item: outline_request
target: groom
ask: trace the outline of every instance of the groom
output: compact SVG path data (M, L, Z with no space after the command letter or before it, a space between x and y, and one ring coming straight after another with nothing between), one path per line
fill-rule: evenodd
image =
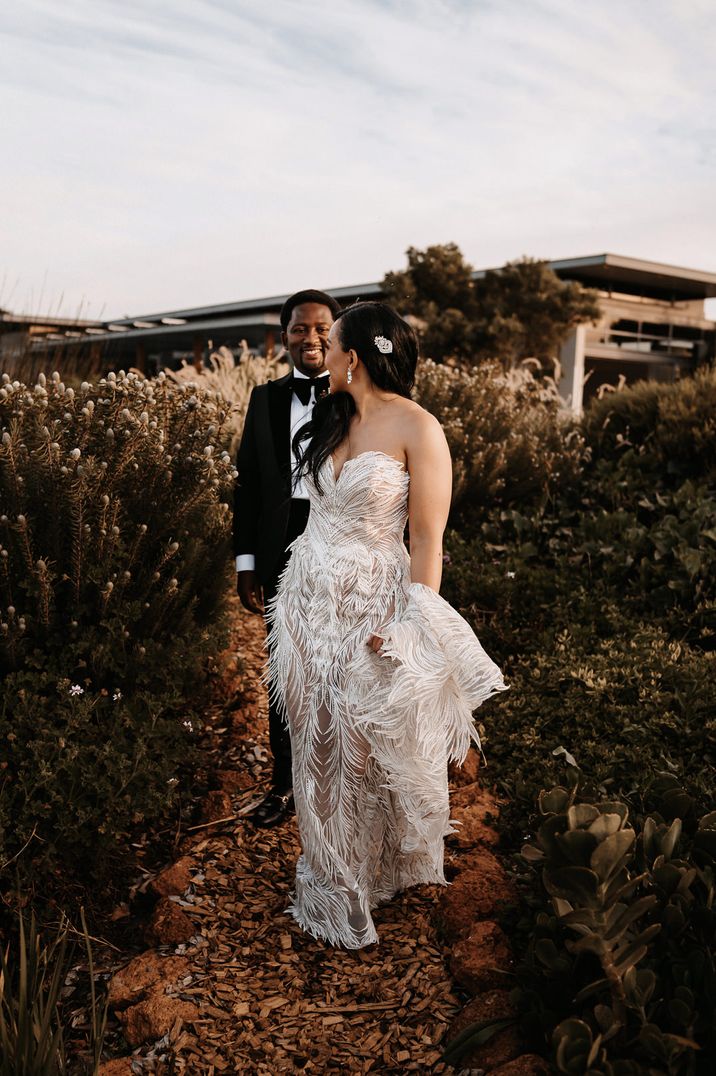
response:
M245 609L263 615L266 602L275 594L279 577L287 562L286 548L306 527L309 508L306 488L290 478L294 460L290 444L296 431L310 419L316 397L328 389L328 376L324 364L328 334L340 306L333 298L319 290L302 290L288 298L281 309L281 338L293 364L293 371L280 379L255 387L250 398L237 459L238 476L234 503L234 552L236 556L237 590ZM266 827L280 823L293 806L290 737L277 703L269 703L269 736L273 762L272 788L249 817L256 825Z

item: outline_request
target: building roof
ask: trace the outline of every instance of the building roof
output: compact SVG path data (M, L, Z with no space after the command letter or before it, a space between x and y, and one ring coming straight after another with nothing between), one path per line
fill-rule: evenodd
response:
M108 324L131 327L136 325L137 319L146 322L167 323L167 318L180 319L185 322L209 318L222 318L222 325L224 316L239 315L245 312L253 314L257 311L278 313L291 292L286 294L214 305L180 309L153 315L144 315L140 318L114 319ZM358 294L365 298L379 298L382 294L381 284L373 282L360 285L323 289L338 300L354 298Z
M178 309L136 317L114 319L102 322L28 317L0 312L0 324L52 325L57 330L48 335L48 344L69 335L108 345L113 352L120 340L146 340L161 349L188 348L195 334L213 335L219 342L279 327L279 313L288 293L255 299ZM606 292L625 292L668 301L701 300L716 296L716 273L681 267L608 253L549 261L549 265L562 279L573 280ZM340 301L380 298L383 294L380 282L369 282L364 284L323 289ZM474 271L473 278L482 279L490 269Z
M590 256L549 261L549 267L562 278L573 278L602 290L619 290L619 285L627 285L630 291L642 288L644 294L662 294L684 299L701 299L716 297L716 273L682 267L609 253L604 253ZM473 275L478 279L484 276L488 270L479 270Z

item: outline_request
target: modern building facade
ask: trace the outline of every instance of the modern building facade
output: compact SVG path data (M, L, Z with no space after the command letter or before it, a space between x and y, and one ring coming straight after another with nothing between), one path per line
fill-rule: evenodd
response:
M610 254L550 263L553 270L563 279L575 280L598 291L602 315L597 324L580 324L562 346L560 357L562 372L560 391L576 412L581 412L585 402L605 384L616 385L623 379L626 383L646 379L672 380L716 358L716 322L705 317L705 300L716 296L716 274L681 268Z
M716 357L716 322L705 317L704 300L716 296L716 274L610 254L603 254L548 263L560 279L576 281L598 291L602 315L597 325L580 324L562 346L560 391L575 411L580 412L585 402L604 385L647 378L672 379ZM0 313L0 370L12 368L12 355L31 344L33 353L47 366L48 352L72 354L72 366L92 377L103 369L132 367L149 374L190 361L200 367L211 351L223 345L237 352L244 339L255 353L272 354L280 344L279 314L285 294L252 300L162 312L104 322L61 322ZM354 286L326 289L341 303L385 297L378 281ZM474 276L479 279L488 271L479 269Z

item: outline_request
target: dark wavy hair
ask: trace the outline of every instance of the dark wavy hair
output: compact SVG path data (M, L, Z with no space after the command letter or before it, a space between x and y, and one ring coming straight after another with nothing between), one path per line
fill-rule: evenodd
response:
M409 324L386 303L364 301L356 303L338 313L336 319L341 347L345 351L354 350L377 388L407 398L411 397L418 357L418 342L416 334ZM355 404L349 392L337 392L319 398L314 407L311 421L297 432L293 441L297 475L310 474L317 489L321 492L319 473L325 461L348 435L350 422L355 412ZM380 351L375 341L380 336L392 342L392 351L387 354Z

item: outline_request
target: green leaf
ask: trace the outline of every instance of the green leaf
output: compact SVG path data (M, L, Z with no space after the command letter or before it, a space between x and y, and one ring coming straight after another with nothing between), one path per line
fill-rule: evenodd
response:
M553 1041L556 1047L556 1061L559 1071L565 1073L586 1073L586 1061L591 1051L593 1043L592 1031L585 1022L576 1018L570 1018L561 1022L553 1033Z
M575 1004L579 1004L596 994L606 992L608 993L610 989L610 981L606 978L601 978L591 983L584 987L575 995L574 1000Z
M543 791L539 794L538 801L539 809L542 814L559 814L563 812L567 809L571 797L569 791L560 786L558 786L548 791Z
M625 992L634 1005L644 1008L652 996L657 984L656 974L650 969L637 969L633 966L625 974L623 979Z
M589 826L588 832L595 836L598 841L602 841L608 836L620 830L622 823L622 819L620 815L615 813L601 813Z
M675 1023L680 1025L685 1028L688 1028L692 1021L694 1016L693 1009L683 1001L677 998L672 998L669 1002L667 1008L670 1017Z
M632 966L638 963L646 953L648 944L662 929L660 923L655 923L648 927L627 944L616 950L613 955L614 965L619 975L623 975Z
M576 905L596 906L598 902L596 894L599 881L598 876L592 871L582 867L574 866L569 866L549 870L545 868L543 872L543 880L546 888L550 895L564 898Z
M479 1047L487 1043L500 1032L516 1023L516 1018L511 1017L473 1023L466 1028L448 1044L442 1056L444 1062L451 1065Z
M593 930L595 929L596 919L594 910L590 909L575 909L565 914L560 920L561 924L565 926L576 927L583 927ZM553 901L558 898L553 898Z
M588 831L581 829L572 829L556 837L556 841L565 858L571 863L578 866L589 867L591 860L592 854L597 846L597 838Z
M630 925L653 908L658 904L658 898L654 893L641 898L631 905L626 908L618 917L612 926L606 932L604 937L608 940L614 940Z
M682 834L682 820L676 817L663 837L661 841L661 853L666 859L671 860L678 839Z
M576 830L590 825L599 815L599 810L595 806L588 804L581 803L572 805L567 812L568 826L570 830Z
M598 845L591 858L591 867L602 882L607 882L621 870L635 841L635 832L630 829L624 829L607 837Z
M574 756L562 746L559 746L552 751L553 756L557 757L562 756L568 765L576 769L579 768Z
M545 857L543 852L533 844L527 843L522 846L520 853L522 858L531 863L543 861Z

